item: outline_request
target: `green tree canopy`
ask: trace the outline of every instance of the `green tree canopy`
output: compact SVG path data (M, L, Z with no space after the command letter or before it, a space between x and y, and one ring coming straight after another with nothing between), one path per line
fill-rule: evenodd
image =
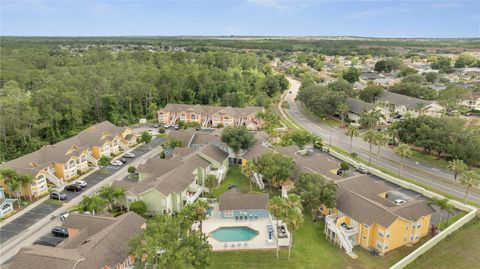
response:
M252 146L255 142L255 138L251 132L244 126L235 126L233 127L226 127L222 132L221 137L221 141L225 143L237 154L238 154L240 150L246 150Z
M295 166L293 159L290 157L285 156L281 154L271 152L273 153L267 153L261 156L255 160L255 165L257 168L259 173L263 175L270 185L275 186L281 185L287 181L292 179Z

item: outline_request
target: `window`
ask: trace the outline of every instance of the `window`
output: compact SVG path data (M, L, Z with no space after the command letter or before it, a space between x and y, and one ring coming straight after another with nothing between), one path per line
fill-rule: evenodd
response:
M408 230L409 226L409 224L406 224L406 230Z
M197 119L196 118L196 117L193 113L191 116L192 121L193 120Z
M379 231L378 234L380 237L384 237L384 233L381 231Z
M362 237L364 241L365 239L366 241L367 237L363 235Z
M370 227L368 225L364 224L364 228L368 229Z
M231 210L225 210L224 212L224 216L227 217L233 217L233 211Z
M84 154L81 158L81 162L86 162L87 158Z
M377 249L381 250L382 248L382 242L381 241L377 241L376 248L377 246Z
M229 117L224 117L224 120L229 120Z
M418 240L419 238L418 234L415 238L415 240Z
M390 233L388 232L387 231L386 238L389 238L390 237Z
M388 245L387 243L384 247L385 251L386 250L388 249Z

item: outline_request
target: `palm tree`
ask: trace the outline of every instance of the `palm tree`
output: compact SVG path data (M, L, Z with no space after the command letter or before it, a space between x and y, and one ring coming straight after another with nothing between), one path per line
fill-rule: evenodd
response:
M22 189L22 187L26 187L29 184L33 182L33 178L29 175L25 174L20 174L15 170L7 168L0 170L0 176L8 189L10 194L14 195L16 197L19 209L21 207L20 200L20 196ZM30 195L30 199L32 198Z
M73 211L77 211L81 213L85 212L89 212L94 215L99 212L103 211L104 207L109 202L107 201L98 195L96 193L95 195L88 197L90 196L84 196L81 202L75 206L72 210Z
M302 212L302 208L301 199L299 195L295 194L290 194L286 200L288 206L285 211L284 216L284 221L290 233L288 259L290 259L292 244L293 246L293 237L294 231L304 222L304 217Z
M470 171L467 171L462 174L462 178L460 179L460 183L466 187L466 191L464 200L464 204L466 204L469 190L470 188L479 184L480 184L480 173L477 172L472 170L468 170Z
M463 160L456 159L451 161L450 161L447 167L448 169L454 173L454 178L452 190L452 195L454 195L455 187L457 179L457 176L460 175L468 169L468 167L463 161Z
M212 175L209 175L205 178L204 185L207 189L208 188L210 196L217 185L218 180L217 180L216 176Z
M285 218L285 223L287 226L288 230L290 233L290 242L288 245L288 259L290 259L290 255L293 243L293 232L302 224L304 219L301 211L295 209L291 209L289 210L288 210L286 215Z
M126 191L122 188L109 186L104 186L99 190L98 194L99 196L108 202L108 206L111 212L112 210L113 212L113 205L115 204L115 200L120 198L124 196L125 192Z
M344 126L344 122L346 114L348 113L349 109L348 105L346 103L342 103L338 105L337 109L342 121L342 127Z
M389 138L386 133L382 132L377 132L373 142L378 148L377 149L376 164L378 164L379 156L380 152L380 148L388 143Z
M351 152L353 153L350 153L351 158L355 161L358 156L359 155L355 152Z
M395 153L396 153L401 156L401 161L400 165L399 176L401 176L403 168L403 162L405 157L410 157L412 154L412 152L408 144L401 144L395 149Z
M247 161L246 163L242 165L242 173L246 176L247 176L249 180L250 190L252 190L251 178L256 169L255 165L253 161Z
M372 145L375 140L377 131L372 130L368 130L370 131L365 132L362 137L365 142L369 143L369 164L371 163L372 149Z
M267 205L268 210L276 219L275 231L276 235L276 254L277 260L279 256L278 231L278 220L284 217L285 213L286 203L284 198L280 196L274 196L268 203L268 207Z
M434 197L433 197L431 203L436 205L440 207L441 209L446 211L448 213L445 227L448 227L448 224L450 216L455 212L454 207L453 205L449 203L449 199L447 198L442 199ZM442 221L439 221L439 226L441 222Z
M206 218L206 214L208 210L211 206L204 200L198 200L193 204L195 220L199 222L200 236L204 235L203 234L202 227L203 222Z
M359 133L358 128L357 126L350 124L347 128L345 135L349 136L350 137L350 141L349 152L352 153L352 149L353 137L359 136L358 135Z

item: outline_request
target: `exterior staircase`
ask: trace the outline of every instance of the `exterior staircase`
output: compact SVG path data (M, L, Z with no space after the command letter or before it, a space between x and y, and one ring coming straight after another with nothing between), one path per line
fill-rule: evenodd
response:
M202 127L207 127L209 121L209 117L207 114L206 117L204 121L203 122Z
M63 186L64 183L63 180L54 175L53 173L49 172L48 172L46 176L47 179L57 187L59 187Z
M95 165L96 166L98 165L98 161L92 156L93 155L87 154L87 161Z
M265 187L265 186L263 182L263 179L261 175L255 172L254 172L252 176L251 180L258 185L258 186L262 191Z
M352 244L349 240L345 233L341 233L343 232L336 226L336 222L337 216L335 215L327 215L325 219L327 225L327 229L331 230L334 234L335 233L336 237L340 243L341 247L344 248L346 253L348 254L352 253L353 249L353 245Z

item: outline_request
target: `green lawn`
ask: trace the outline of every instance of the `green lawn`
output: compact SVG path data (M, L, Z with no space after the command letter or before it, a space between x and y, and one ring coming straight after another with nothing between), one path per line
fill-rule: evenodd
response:
M229 185L234 185L241 190L245 192L250 192L250 187L249 180L246 176L242 174L240 166L236 165L235 166L231 165L229 169L225 178L217 188L213 192L213 196L216 197L228 190ZM252 182L251 187L252 185L252 191L261 191L256 184Z
M307 216L303 225L294 234L294 244L292 250L292 257L288 261L288 250L285 248L280 250L280 258L276 260L275 250L264 251L260 250L250 251L235 251L213 252L211 257L212 263L211 268L318 268L387 268L415 249L412 247L406 247L395 250L382 257L373 257L364 249L357 247L354 251L359 257L354 260L347 255L337 246L335 246L326 239L323 233L324 223L321 221L313 223L310 216Z
M234 251L216 252L212 252L212 264L211 268L340 268L387 268L412 251L414 247L407 248L407 247L395 250L383 257L373 257L368 252L363 249L358 247L353 251L360 257L354 260L347 255L337 246L335 246L326 239L323 233L324 225L322 221L313 223L310 216L306 216L304 224L294 234L294 246L292 250L292 258L288 260L288 249L281 249L280 253L280 257L277 261L275 254L275 250ZM246 192L250 191L248 180L241 172L240 166L231 166L225 179L218 188L212 192L216 197L226 191L230 185L234 185ZM280 194L277 189L267 189L271 196ZM260 191L253 183L251 191Z
M440 159L435 156L430 154L426 154L419 152L415 150L412 150L412 158L426 163L430 165L438 168L447 169L448 163L448 161L444 159Z
M423 255L418 258L406 268L416 269L419 268L434 268L439 269L462 268L464 269L477 268L480 263L480 218L476 218L469 223L468 223L453 234L449 236Z

